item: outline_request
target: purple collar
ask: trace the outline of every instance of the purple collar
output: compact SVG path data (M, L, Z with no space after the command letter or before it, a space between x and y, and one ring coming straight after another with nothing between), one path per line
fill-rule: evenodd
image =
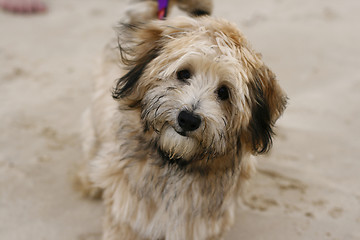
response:
M169 0L158 0L158 19L163 20L167 17L168 1Z

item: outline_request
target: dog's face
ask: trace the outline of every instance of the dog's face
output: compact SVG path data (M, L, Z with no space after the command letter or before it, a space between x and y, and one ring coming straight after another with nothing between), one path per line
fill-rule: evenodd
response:
M188 163L226 156L235 156L244 151L249 151L253 153L263 153L271 146L272 126L285 108L286 98L278 85L274 75L264 64L259 55L254 52L242 35L233 25L223 20L218 20L208 17L195 19L187 18L176 18L172 20L157 21L137 26L126 26L127 30L120 37L120 46L123 62L128 65L129 70L118 82L113 94L114 98L121 99L121 103L138 110L145 132L150 132L151 140L165 158Z

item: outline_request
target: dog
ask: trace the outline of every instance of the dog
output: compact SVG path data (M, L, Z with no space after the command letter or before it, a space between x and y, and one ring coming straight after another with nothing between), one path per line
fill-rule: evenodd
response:
M160 20L154 20L143 23L123 24L119 29L118 38L115 42L118 48L108 45L96 77L94 94L91 105L84 115L84 153L88 162L79 173L79 183L82 190L89 196L102 196L106 208L103 227L103 240L143 240L148 239L175 240L220 239L233 223L235 211L242 187L255 169L251 156L265 153L271 148L274 124L284 111L287 99L274 74L261 59L261 55L254 51L244 36L235 25L225 20L206 16L194 18L184 16Z

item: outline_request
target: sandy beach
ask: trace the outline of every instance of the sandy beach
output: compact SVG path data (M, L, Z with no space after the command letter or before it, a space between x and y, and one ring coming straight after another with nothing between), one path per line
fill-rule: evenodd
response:
M273 149L266 156L258 157L258 171L244 192L234 227L226 236L224 240L306 240L310 239L349 240L360 240L360 30L360 0L318 0L311 1L259 0L250 1L230 0L215 0L214 16L226 18L236 23L274 72L289 97L289 104L282 118L278 121ZM90 240L101 239L102 202L82 198L72 187L71 178L74 167L82 157L80 135L81 115L91 99L93 73L104 46L114 34L113 27L121 17L127 2L123 0L93 0L63 1L48 0L48 13L37 15L15 15L0 10L0 240Z

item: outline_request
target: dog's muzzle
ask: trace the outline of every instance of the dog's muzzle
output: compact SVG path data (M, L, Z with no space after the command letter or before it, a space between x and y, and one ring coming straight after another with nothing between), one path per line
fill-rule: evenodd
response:
M193 131L199 128L199 127L201 123L201 117L191 112L184 110L185 111L181 111L178 116L178 123L181 128L182 128L183 131L183 135L185 132Z

